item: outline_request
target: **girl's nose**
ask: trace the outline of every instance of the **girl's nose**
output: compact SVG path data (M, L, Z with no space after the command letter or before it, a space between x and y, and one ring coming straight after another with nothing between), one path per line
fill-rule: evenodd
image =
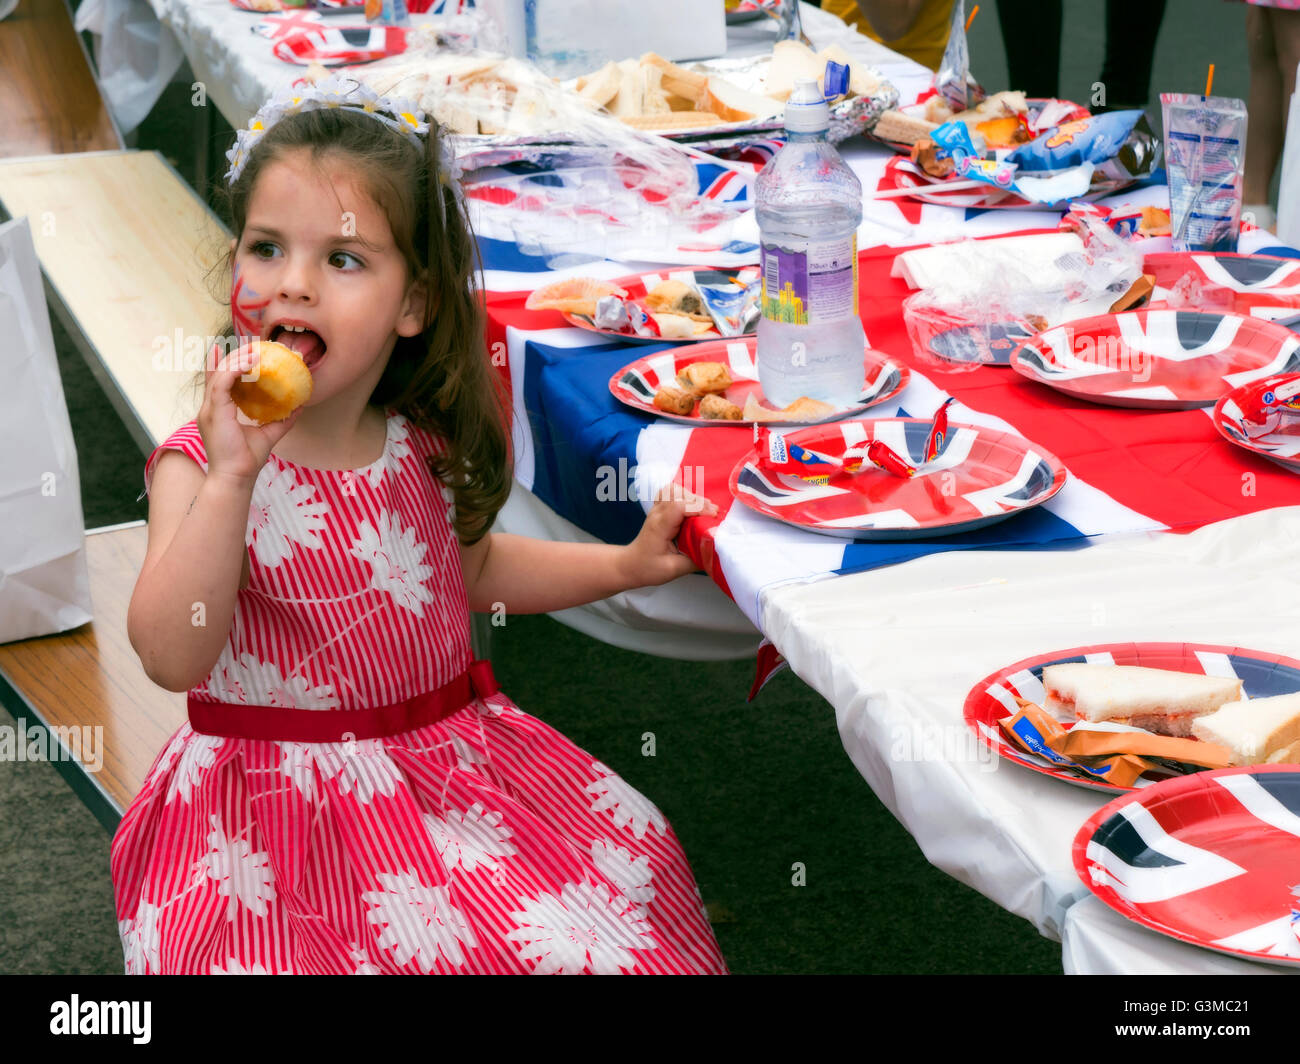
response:
M296 262L290 260L286 264L279 278L279 297L286 301L314 303L315 293L315 283L309 268L300 261Z

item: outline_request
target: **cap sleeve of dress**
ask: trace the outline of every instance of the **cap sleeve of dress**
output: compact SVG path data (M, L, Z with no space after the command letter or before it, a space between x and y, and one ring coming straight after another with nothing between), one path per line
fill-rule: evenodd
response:
M192 421L174 432L156 448L147 459L144 473L145 491L149 491L153 474L159 459L164 451L171 450L181 451L189 457L206 472L207 468L206 454L196 420Z

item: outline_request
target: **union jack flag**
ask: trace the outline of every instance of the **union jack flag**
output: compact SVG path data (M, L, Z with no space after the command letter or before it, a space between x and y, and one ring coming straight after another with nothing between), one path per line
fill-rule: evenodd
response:
M1300 963L1300 941L1295 932L1296 890L1300 882L1300 771L1232 770L1201 774L1160 784L1114 802L1086 824L1076 844L1076 865L1082 878L1102 900L1139 923L1187 941L1228 952ZM1088 834L1081 863L1078 845Z
M266 16L251 27L253 32L272 40L276 40L300 32L318 32L324 29L321 16L316 11L296 10Z

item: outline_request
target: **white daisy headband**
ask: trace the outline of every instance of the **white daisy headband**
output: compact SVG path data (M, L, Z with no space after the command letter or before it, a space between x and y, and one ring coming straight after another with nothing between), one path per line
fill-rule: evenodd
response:
M423 112L416 108L413 102L404 98L382 97L359 81L334 76L318 84L286 89L270 99L253 117L247 128L239 131L234 146L226 153L231 165L226 175L227 182L232 185L242 172L256 145L269 129L284 117L313 110L344 109L370 116L402 135L417 148L423 148L422 138L429 136L430 127ZM449 178L456 174L444 144L439 144L444 173Z

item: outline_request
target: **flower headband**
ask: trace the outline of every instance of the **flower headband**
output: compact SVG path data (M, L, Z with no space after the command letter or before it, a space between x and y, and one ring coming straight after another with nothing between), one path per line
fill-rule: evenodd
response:
M226 153L231 165L226 175L227 182L233 184L243 170L256 145L269 129L284 117L308 111L343 108L372 117L405 137L418 149L423 147L421 138L429 135L430 127L423 112L417 109L411 100L383 97L358 81L335 76L315 85L286 89L270 99L253 117L247 128L239 131L234 146ZM444 172L449 176L455 173L443 151Z

